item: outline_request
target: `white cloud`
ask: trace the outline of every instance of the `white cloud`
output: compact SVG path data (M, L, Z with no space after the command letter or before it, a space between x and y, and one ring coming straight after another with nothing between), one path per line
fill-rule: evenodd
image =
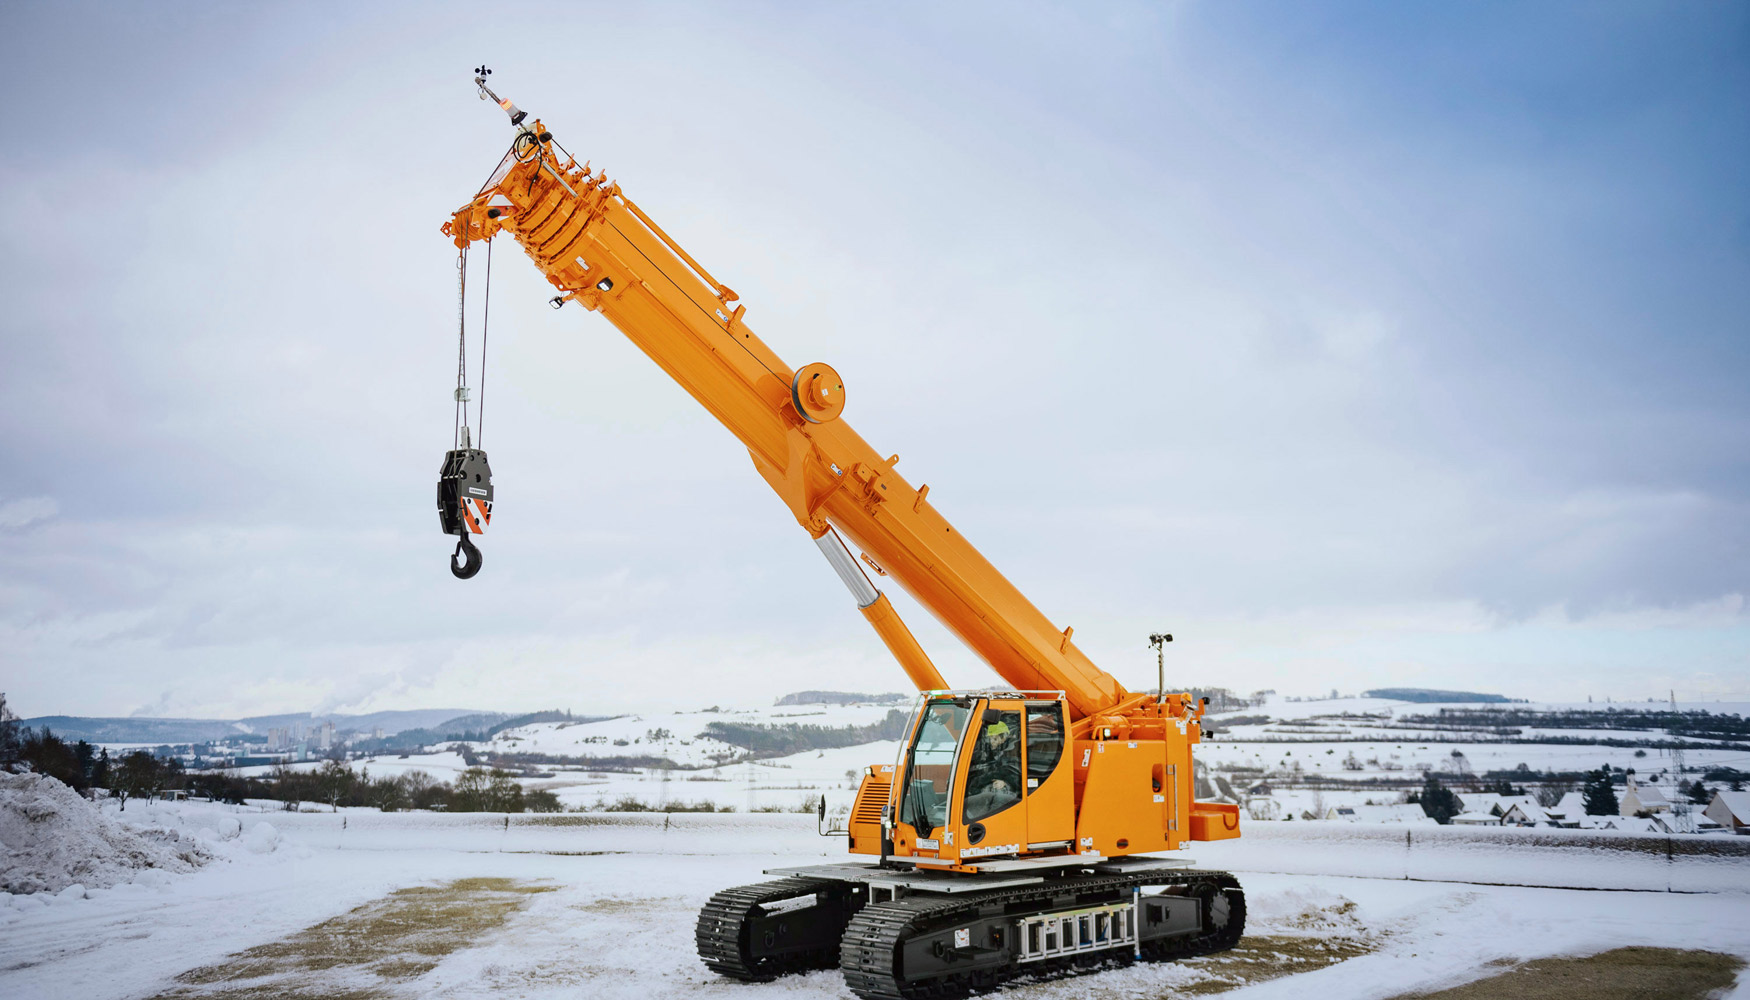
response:
M54 517L59 511L59 506L53 498L43 496L19 499L0 504L0 528L16 529L24 527L32 523Z
M1694 363L1707 326L1685 303L1731 306L1737 293L1699 288L1695 231L1661 214L1658 267L1632 252L1623 205L1656 214L1615 163L1576 147L1529 153L1455 115L1389 116L1419 85L1356 88L1293 60L1343 45L1337 36L1258 62L1256 37L1194 3L1129 23L933 14L922 33L847 7L763 20L677 6L606 22L555 6L540 16L556 27L501 71L505 90L616 180L750 307L749 323L789 362L831 361L852 386L847 421L900 467L1056 623L1128 683L1153 678L1142 635L1170 626L1197 682L1286 689L1420 682L1548 696L1749 673L1740 593L1750 593L1740 355ZM448 16L369 8L343 32L291 13L178 29L143 7L150 45L107 18L76 32L45 6L21 77L86 123L89 141L65 156L22 142L0 154L0 203L59 222L0 250L9 367L0 401L0 462L18 499L1 507L0 563L0 669L40 710L264 712L325 706L609 707L667 698L903 684L818 556L721 427L599 316L545 308L550 289L507 241L494 273L490 447L501 492L480 578L453 581L429 497L449 433L456 272L437 223L490 170L506 138L503 117L475 100L454 46L472 23L459 5ZM588 21L597 78L643 81L637 102L607 102L575 80L574 21ZM954 683L977 683L983 668L923 611L906 617ZM85 233L136 233L93 285ZM346 240L309 223L310 205L345 205ZM28 95L0 115L31 135ZM1708 219L1741 217L1717 189ZM381 146L384 108L393 108L395 153ZM387 155L416 165L377 184ZM697 115L705 91L733 121Z

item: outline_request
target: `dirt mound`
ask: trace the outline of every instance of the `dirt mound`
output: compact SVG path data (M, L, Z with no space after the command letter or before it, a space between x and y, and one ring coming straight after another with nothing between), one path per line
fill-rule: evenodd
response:
M172 830L134 828L107 817L65 784L43 775L0 773L0 889L10 893L57 892L73 884L102 889L131 880L146 868L188 873L213 858L196 840Z

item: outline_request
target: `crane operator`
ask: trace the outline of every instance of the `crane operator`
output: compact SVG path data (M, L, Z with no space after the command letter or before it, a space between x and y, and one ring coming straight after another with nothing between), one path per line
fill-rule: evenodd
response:
M994 719L988 719L976 745L968 777L966 812L969 818L980 818L994 814L1020 800L1021 778L1021 758L1018 738L1019 714L1002 712Z

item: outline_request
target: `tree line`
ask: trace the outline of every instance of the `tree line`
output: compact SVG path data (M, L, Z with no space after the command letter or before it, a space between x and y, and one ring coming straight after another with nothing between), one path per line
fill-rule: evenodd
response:
M120 800L124 812L128 799L154 799L172 791L241 805L247 799L280 801L295 811L303 802L324 803L337 810L339 806L370 806L386 811L418 809L458 812L558 812L563 809L556 795L547 789L524 790L511 773L497 768L471 767L450 783L419 769L392 776L372 777L367 770L357 772L340 760L325 761L319 769L299 771L282 766L266 777L248 777L225 771L186 771L179 760L139 749L113 759L107 750L82 740L69 744L46 728L20 727L0 693L0 770L27 770L56 779L83 794L94 789Z
M1477 728L1602 729L1640 731L1665 730L1673 736L1725 740L1742 740L1750 737L1750 720L1735 713L1715 713L1703 711L1676 711L1615 706L1605 709L1575 709L1556 711L1536 711L1521 709L1476 709L1442 708L1434 715L1406 715L1398 718L1399 728Z
M461 773L454 782L442 781L423 769L373 777L367 768L356 772L343 761L329 760L314 770L296 770L282 765L263 777L247 777L228 772L204 772L189 777L189 793L240 804L248 799L279 801L294 812L305 802L327 805L336 812L340 806L377 808L382 811L428 810L454 812L561 812L563 807L555 793L544 789L525 790L510 772L495 768L473 767Z
M19 726L0 693L0 770L26 770L52 777L82 794L97 788L121 800L123 810L129 798L151 798L182 787L187 774L176 759L161 759L142 749L112 759L108 751L82 739L70 744L45 727L38 729Z

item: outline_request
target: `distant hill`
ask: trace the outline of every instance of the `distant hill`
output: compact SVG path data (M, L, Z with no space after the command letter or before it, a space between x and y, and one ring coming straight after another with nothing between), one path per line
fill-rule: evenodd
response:
M1424 703L1507 703L1514 700L1497 694L1413 688L1385 688L1362 692L1364 697Z
M235 720L213 720L158 718L103 718L56 716L45 716L18 720L21 726L39 730L46 728L58 736L71 741L84 740L94 743L173 744L203 742L237 736L251 731Z
M779 756L805 751L855 746L878 741L897 740L903 737L908 720L905 713L895 709L889 711L884 719L873 724L838 727L794 723L781 725L710 721L700 736L745 749L760 757Z
M446 728L446 722L466 717L473 726L461 727L485 729L510 717L500 713L478 713L463 709L427 709L378 712L359 715L298 713L233 719L44 716L19 720L21 725L36 729L47 728L64 739L123 744L175 744L198 743L247 735L265 735L269 729L298 725L305 727L331 721L338 731L353 731L368 734L379 726L388 734L419 728Z
M825 691L803 691L785 695L775 702L777 707L806 705L889 704L905 703L914 696L900 693L871 694Z

